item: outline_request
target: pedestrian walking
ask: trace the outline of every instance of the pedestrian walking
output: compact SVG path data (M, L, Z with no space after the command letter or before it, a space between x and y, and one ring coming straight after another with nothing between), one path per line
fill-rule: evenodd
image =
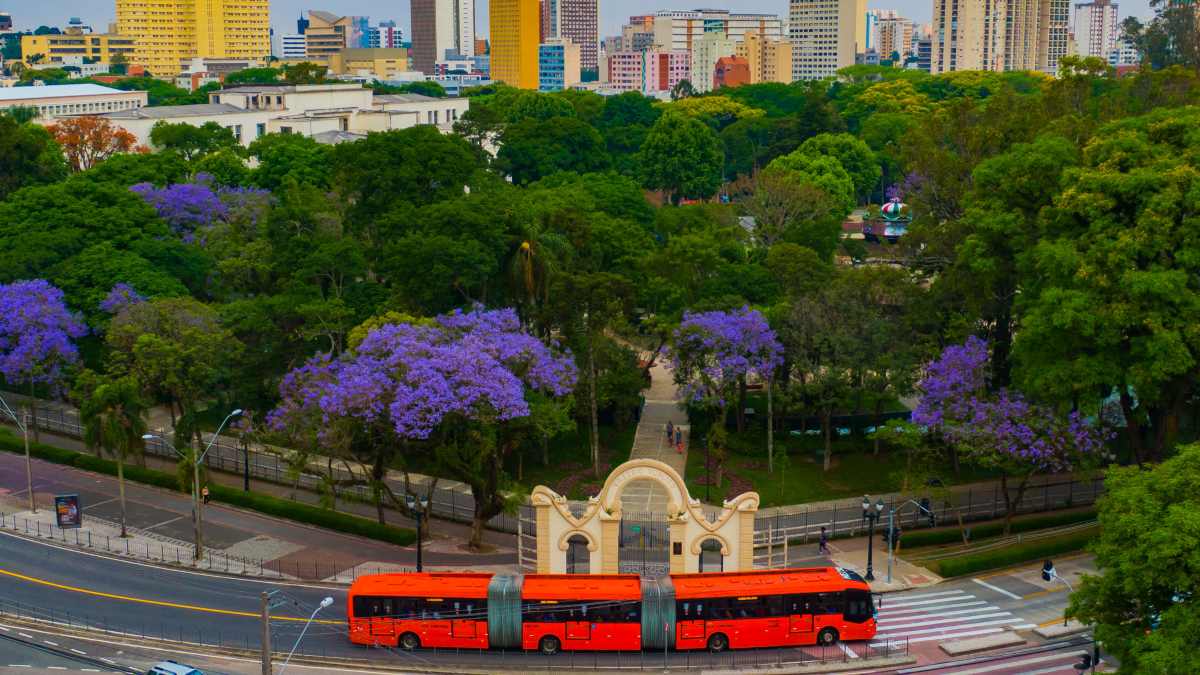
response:
M671 443L674 436L674 426L672 421L668 421L666 428L666 434L668 443Z
M819 542L819 547L818 554L829 554L828 541L828 536L826 527L822 526L820 529Z
M207 485L204 485L201 492L203 503L208 504L210 500L210 494L209 489Z
M676 427L675 432L675 441L676 445L682 445L682 436L683 436L681 427Z

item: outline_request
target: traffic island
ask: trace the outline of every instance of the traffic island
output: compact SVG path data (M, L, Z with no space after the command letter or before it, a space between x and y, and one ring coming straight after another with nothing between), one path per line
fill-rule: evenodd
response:
M1023 645L1026 641L1014 632L1006 631L1006 632L971 638L945 641L939 644L939 648L949 656L960 656L1000 648Z

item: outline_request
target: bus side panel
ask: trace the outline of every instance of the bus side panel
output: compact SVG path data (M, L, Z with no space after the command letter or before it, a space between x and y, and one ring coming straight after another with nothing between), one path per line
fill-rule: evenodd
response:
M538 650L542 637L551 636L557 637L563 651L633 651L641 649L641 623L596 622L588 624L588 631L583 631L581 626L574 625L584 622L525 622L522 631L522 648L528 650ZM572 626L572 630L568 631L568 626Z
M466 621L436 620L396 620L395 627L397 637L393 639L392 644L397 644L400 635L410 631L418 636L423 648L488 648L488 627L486 621L470 621L474 626L474 631L466 630Z

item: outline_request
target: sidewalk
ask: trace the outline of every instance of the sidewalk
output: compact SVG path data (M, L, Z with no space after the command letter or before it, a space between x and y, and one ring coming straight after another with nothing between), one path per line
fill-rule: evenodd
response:
M678 392L669 370L659 361L650 369L651 381L650 387L643 391L645 400L629 459L653 459L666 463L684 477L690 440L690 428L685 410L679 405ZM634 513L663 513L667 507L667 493L655 481L633 481L622 493L622 511ZM666 431L668 422L674 427L682 430L683 449L680 453L674 446L674 441L667 442Z
M0 511L5 512L9 529L18 528L50 527L54 494L78 494L84 510L84 527L79 532L85 539L90 531L93 549L106 550L99 540L106 537L109 551L120 552L128 545L131 555L157 560L190 557L192 547L191 496L126 481L127 523L133 536L127 544L118 537L119 508L116 478L36 460L32 463L38 514L27 513L24 457L0 451ZM204 508L204 537L214 559L204 563L222 570L228 564L239 570L243 560L249 574L258 574L258 570L307 579L344 579L364 570L415 567L415 546L403 547L279 519L212 502ZM517 565L512 535L488 531L486 538L498 549L492 554L474 554L463 549L469 526L435 521L422 553L426 566L447 569L489 569ZM252 490L306 503L319 503L317 495L262 481L252 481ZM210 482L241 488L241 477L210 471ZM373 507L363 504L339 502L339 510L373 517ZM43 432L43 441L75 450L80 442ZM147 456L147 468L173 472L175 464ZM389 512L389 523L412 526L394 512ZM73 545L75 532L66 535ZM55 537L62 541L61 530Z
M935 585L941 582L942 578L923 567L908 562L898 555L892 561L891 583L888 583L888 553L887 546L877 534L873 549L872 562L874 581L868 582L874 592L894 592ZM868 543L866 536L830 541L829 546L833 563L838 566L853 570L865 577L867 569Z

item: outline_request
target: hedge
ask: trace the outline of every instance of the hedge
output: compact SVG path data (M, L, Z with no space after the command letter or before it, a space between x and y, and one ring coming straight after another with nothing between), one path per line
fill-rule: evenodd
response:
M1082 511L1044 515L1019 519L1012 522L1011 533L1016 533L1050 528L1094 520L1097 516L1094 508ZM962 542L962 536L959 527L955 527L903 532L900 544L906 549L945 544L957 544ZM966 527L971 531L971 541L977 541L985 537L1001 536L1003 532L1003 521L973 525L966 523Z
M322 527L348 534L356 535L404 546L413 543L416 538L414 530L385 525L361 517L258 493L244 491L220 485L211 485L210 497L218 501L266 514ZM118 472L115 461L39 443L30 443L30 455L46 461L113 476ZM177 477L165 472L127 465L123 471L127 480L179 492ZM23 441L7 430L0 428L0 450L24 455Z
M926 564L933 571L943 577L951 577L962 576L988 570L1044 559L1051 556L1081 550L1099 535L1099 527L1039 541L1027 542L987 551L934 561Z

